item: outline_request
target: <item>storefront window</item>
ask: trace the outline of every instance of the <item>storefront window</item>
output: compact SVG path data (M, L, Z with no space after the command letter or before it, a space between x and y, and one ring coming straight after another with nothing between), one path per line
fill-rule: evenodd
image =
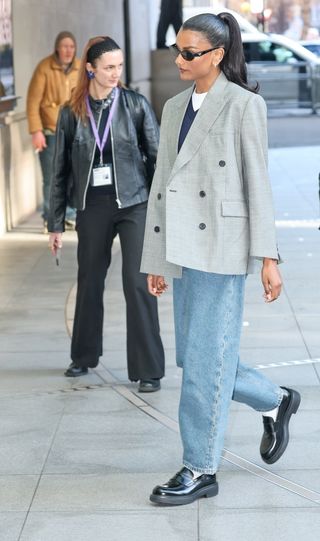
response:
M12 19L11 0L0 0L0 97L7 96L13 96L15 92L14 89L13 56L12 41Z

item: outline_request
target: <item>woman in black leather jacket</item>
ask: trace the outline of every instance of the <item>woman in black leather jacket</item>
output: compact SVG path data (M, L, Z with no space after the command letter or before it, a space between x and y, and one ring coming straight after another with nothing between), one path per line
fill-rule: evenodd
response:
M55 161L48 226L51 250L55 255L62 245L62 234L64 230L64 219L67 203L77 209L76 229L78 236L78 287L71 350L72 362L64 374L69 377L84 375L91 368L96 367L102 354L103 314L103 296L106 274L111 261L111 250L114 237L119 233L123 263L123 283L127 312L127 352L128 376L131 381L140 381L139 392L149 392L158 390L164 373L164 354L160 334L156 299L148 295L145 276L139 272L143 240L147 201L156 159L159 136L159 128L153 112L148 102L142 95L122 87L120 80L123 66L123 55L119 46L110 37L98 37L90 40L85 49L81 64L78 83L69 102L61 110L57 127Z

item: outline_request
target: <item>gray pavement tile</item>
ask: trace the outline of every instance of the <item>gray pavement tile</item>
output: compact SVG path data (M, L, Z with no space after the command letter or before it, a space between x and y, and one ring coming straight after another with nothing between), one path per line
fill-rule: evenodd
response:
M257 330L254 332L250 331L248 332L242 333L241 342L241 348L251 348L249 347L258 348L270 347L273 348L282 348L286 344L290 344L291 347L299 348L303 348L305 345L303 338L297 329L292 328L287 330L280 330L274 329L273 331L269 331L267 339L266 338L266 334L263 329Z
M320 312L318 316L313 314L303 315L297 314L297 320L303 336L308 346L311 345L320 348Z
M106 414L112 414L120 411L127 412L132 409L132 405L115 391L110 388L103 388L99 389L78 391L68 396L65 400L65 405L64 414L73 414L82 415L96 413L97 415Z
M39 412L42 415L56 415L61 414L65 407L66 406L67 398L65 394L58 393L52 394L40 394L33 393L29 394L10 394L10 396L4 396L0 395L0 426L2 422L1 417L20 417L23 413L23 416L39 416Z
M121 473L104 475L43 475L36 494L32 504L31 512L48 511L59 512L63 511L72 512L93 512L130 510L131 511L150 511L153 507L149 501L149 497L155 485L166 481L172 476L173 472L169 473L155 473L149 474L145 473L125 474ZM190 508L196 507L196 502Z
M195 541L197 537L197 511L188 506L188 510L184 509L152 509L146 513L125 512L109 513L81 513L81 515L74 513L30 513L21 537L21 541L93 541L146 541Z
M320 385L308 386L303 386L299 381L299 384L295 386L295 389L299 391L302 397L301 404L299 408L299 412L303 411L307 411L320 410Z
M161 392L159 393L151 393L147 396L143 396L143 400L144 400L149 404L156 409L160 411L172 419L178 421L178 411L180 395L180 382L181 381L177 380L176 387L166 387L166 381L163 382Z
M124 367L118 368L109 368L107 360L102 363L105 367L107 371L109 371L112 376L120 383L127 385L129 389L134 393L137 389L138 383L134 382L129 382L127 368L123 366ZM108 377L107 373L105 377Z
M292 347L285 345L282 347L241 347L240 354L241 362L254 367L260 364L280 363L283 362L304 360L309 358L309 355L305 345L301 347ZM267 369L264 373L267 375Z
M311 344L308 349L309 349L311 357L314 358L320 358L320 346L315 346L314 348ZM315 365L315 367L318 367L318 365Z
M271 508L280 508L313 507L320 508L317 504L310 501L296 494L294 494L272 483L266 481L248 472L236 471L220 471L217 476L219 484L219 495L213 499L200 499L200 511L204 508L214 513L220 509L236 509L240 510L247 509L267 510ZM286 479L286 471L284 476Z
M243 328L242 335L242 342L259 338L269 345L273 346L275 341L277 341L277 345L282 336L282 342L278 345L283 346L284 343L288 343L291 347L295 345L295 340L301 340L297 326L297 322L294 316L290 314L275 318L273 317L256 314L255 317L248 318L249 322L249 326Z
M300 256L297 260L295 265L292 257L297 256L297 254L294 246L292 256L290 253L290 266L283 265L282 274L284 287L288 292L287 285L288 281L292 283L293 279L300 282L302 278L308 282L309 286L313 285L319 285L319 277L315 272L315 268L319 268L320 258L314 254L314 242L313 240L305 244L305 253L300 255ZM313 253L312 260L312 264L309 256L305 254ZM290 285L290 293L291 291L291 283Z
M61 306L58 307L48 306L41 309L32 307L28 304L28 309L20 309L12 308L11 306L2 311L0 318L0 333L6 333L8 336L23 333L33 333L36 327L38 334L49 333L54 323L57 329L65 333L65 326Z
M83 473L99 473L103 475L114 472L123 473L142 473L158 472L164 470L174 472L180 468L182 452L179 435L164 428L157 434L152 430L137 434L128 434L124 431L120 434L71 434L57 435L44 469L45 473L70 473L74 474Z
M1 541L18 541L19 537L25 518L25 513L19 512L0 512L0 537Z
M71 386L71 382L63 378L63 373L62 369L56 368L37 368L30 366L30 368L18 369L2 369L0 373L1 374L0 385L1 394L11 394L14 392L18 393L45 392L56 391L62 389L68 390Z
M39 479L38 475L0 475L0 515L4 512L20 512L27 511L30 505Z
M295 314L308 315L313 314L317 318L319 317L320 309L320 301L316 298L312 298L308 299L302 295L295 297L291 294L290 300L293 310Z
M63 375L62 370L66 368L68 362L71 362L69 358L69 351L70 347L69 347L64 356L64 351L58 351L54 349L49 350L31 351L2 351L0 354L0 373L6 369L16 370L15 376L19 378L19 369L24 371L20 373L22 377L26 376L28 372L33 373L33 370L40 369L38 370L58 369L60 374ZM50 372L48 372L48 376L50 377Z
M263 369L262 371L268 378L282 386L293 387L294 389L296 385L305 385L310 386L320 384L316 374L314 366L317 365L307 364L301 364L303 365L285 367L287 366L273 368Z
M300 278L287 278L285 284L285 291L288 296L294 308L298 301L306 301L311 302L311 307L314 302L320 302L320 295L319 280L317 279L317 275L315 275L314 286L317 285L317 287L313 287L309 280L306 280L302 272Z
M19 416L1 417L0 428L0 474L35 474L40 473L51 445L52 439L58 423L60 419L60 415L49 415L40 413L26 416L21 413Z
M33 392L38 393L66 392L70 390L74 387L89 385L99 385L104 384L102 380L94 371L90 371L87 375L80 378L66 378L63 374L69 362L60 368L53 368L54 364L51 366L36 368L25 368L5 369L1 370L0 389L1 395L16 393L24 394Z
M211 500L207 500L206 505L200 505L200 530L199 541L218 541L222 540L227 541L255 541L259 540L264 541L287 541L307 539L309 541L318 541L320 528L320 514L318 509L311 509L301 508L287 509L279 508L258 510L254 509L243 510L233 509L214 510L211 505Z
M16 330L16 334L0 336L0 350L2 353L7 352L17 352L21 353L38 351L47 352L66 352L66 358L70 348L70 340L65 331L48 332L42 335L40 339L35 326L33 332L27 332L23 333Z
M308 488L310 490L320 493L320 469L315 468L312 470L305 469L299 470L279 470L275 473L280 476L293 482Z
M67 434L71 436L75 434L96 435L112 435L113 438L123 438L123 436L137 436L150 433L154 435L163 430L163 426L159 423L155 423L153 419L142 412L132 405L130 411L113 411L111 415L102 408L99 412L87 413L74 411L71 413L65 414L59 426L57 436ZM104 391L109 394L111 390L107 389Z

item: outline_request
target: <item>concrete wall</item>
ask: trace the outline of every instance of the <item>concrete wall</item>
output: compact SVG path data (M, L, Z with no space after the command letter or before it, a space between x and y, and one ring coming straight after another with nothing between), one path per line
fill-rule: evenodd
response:
M33 151L27 129L25 110L26 91L34 68L41 59L52 52L55 37L59 31L67 29L74 33L78 42L78 50L80 54L89 36L110 34L120 45L124 47L124 29L123 2L112 0L76 0L24 0L13 0L13 26L15 81L16 95L21 96L18 107L4 119L5 124L0 124L0 234L22 221L36 209L41 202L41 182L38 158ZM144 23L148 29L148 21L139 20L140 30ZM132 23L134 25L134 13Z
M167 100L172 97L193 85L193 81L182 81L180 78L179 73L172 54L168 49L161 49L151 51L152 81L152 104L159 122L160 120L163 107Z

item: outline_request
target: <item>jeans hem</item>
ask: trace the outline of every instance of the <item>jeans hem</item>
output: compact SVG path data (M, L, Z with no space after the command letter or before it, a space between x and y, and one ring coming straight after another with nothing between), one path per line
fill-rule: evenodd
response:
M201 468L194 466L188 462L187 461L183 461L183 465L190 470L203 474L212 475L216 474L216 471L218 470L211 468Z
M284 393L282 389L280 387L280 391L279 393L277 403L272 407L267 409L255 409L255 411L262 413L268 412L280 406L281 403L283 399L284 395Z

